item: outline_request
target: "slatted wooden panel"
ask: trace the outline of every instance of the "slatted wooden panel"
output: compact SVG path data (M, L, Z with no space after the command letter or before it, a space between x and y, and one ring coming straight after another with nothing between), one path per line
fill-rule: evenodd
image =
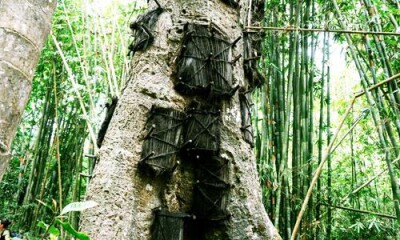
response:
M220 111L217 107L201 104L195 102L188 108L187 113L187 119L184 126L183 136L184 144L182 150L185 156L193 157L198 155L202 157L208 156L212 156L218 153L220 144L220 136L221 116Z
M212 184L208 182L200 182L195 184L194 190L192 210L193 214L199 219L213 221L219 221L226 220L229 216L226 209L228 202L228 197L229 185L224 183L216 184Z
M154 210L154 219L152 227L152 240L183 240L184 234L184 225L185 219L191 217L187 214L183 213L174 213L166 211L158 210Z
M262 44L262 36L258 33L252 33L244 32L243 45L244 43L244 69L245 75L249 83L249 89L253 89L261 85L266 81L264 76L260 72L258 68L258 62L261 56Z
M218 221L227 219L228 215L226 208L228 199L228 192L230 187L229 180L229 168L228 161L217 156L203 158L198 156L195 160L195 170L196 182L194 190L193 204L192 207L193 214L195 214L197 218L204 220Z
M176 90L182 94L191 95L201 95L218 98L229 97L233 95L237 88L233 87L232 58L232 43L226 40L218 31L208 26L188 24L185 27L185 33L182 50L177 63L177 75Z
M252 146L250 147L254 147L254 142L253 129L251 121L251 105L252 107L251 97L249 92L240 92L239 95L240 104L241 116L242 125L241 129L244 140Z
M164 10L160 7L139 16L135 21L131 23L130 27L133 32L133 36L134 40L129 47L129 51L134 53L140 50L144 50L153 43L154 37L152 33L152 29L153 29L160 15Z
M177 156L182 143L182 128L185 117L184 113L176 110L163 108L153 107L150 113L146 126L148 133L143 144L141 159L139 166L147 172L156 176L166 173L171 173L175 167L177 162Z

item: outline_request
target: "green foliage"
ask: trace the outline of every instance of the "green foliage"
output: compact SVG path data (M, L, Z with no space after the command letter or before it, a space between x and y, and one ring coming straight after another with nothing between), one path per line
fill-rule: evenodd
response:
M34 239L43 233L43 229L37 227L38 222L49 223L49 231L56 237L56 229L65 228L63 238L70 236L85 239L84 235L74 230L78 228L79 213L75 206L67 208L68 222L61 218L58 222L54 221L61 211L61 206L81 200L85 193L88 178L80 174L91 175L95 160L84 157L84 153L95 154L96 150L91 142L96 136L89 134L90 130L95 133L102 120L105 102L112 96L118 96L124 86L127 72L126 68L128 64L127 49L129 38L128 20L135 7L136 3L127 3L123 6L107 3L101 8L91 1L60 0L53 18L53 29L43 50L32 84L32 93L12 147L13 156L8 171L0 185L0 209L2 209L2 217L8 217L13 223L10 229L25 232L28 239ZM58 42L60 49L55 48ZM76 79L75 85L71 79Z
M61 212L60 216L56 217L52 222L52 224L47 224L43 221L39 221L37 226L45 231L43 235L48 235L48 239L56 239L61 236L60 228L61 228L70 234L75 238L81 240L90 240L89 236L85 233L79 232L72 226L70 222L62 220L64 214L73 211L80 211L88 209L93 207L97 205L97 203L93 201L88 201L84 202L74 202L67 205ZM47 206L44 202L42 204L54 211L51 207Z
M84 233L76 231L71 225L70 223L61 221L62 220L57 219L56 222L61 225L63 229L67 231L69 233L76 238L80 240L88 240L90 239L88 235Z
M86 201L84 202L77 202L71 203L64 207L62 211L61 210L61 215L63 215L69 212L76 211L81 211L85 210L89 208L95 207L97 204L96 202L92 201Z
M265 34L263 70L267 75L268 83L254 94L255 99L253 121L255 127L256 153L265 206L284 239L291 238L287 229L292 229L318 163L323 159L332 136L336 132L354 93L359 92L399 72L398 37L352 34L347 38L345 34L273 31L267 30ZM397 83L382 86L368 94L358 98L338 137L334 147L335 151L330 157L315 187L302 222L299 235L313 239L397 239L399 230L395 220L377 217L369 214L360 214L326 206L331 205L382 213L397 216L394 209L396 193L391 190L399 175L398 167L391 173L381 171L387 168L388 164L399 156L400 127L399 122L399 100ZM342 0L293 2L289 1L266 1L267 9L264 25L282 27L324 28L342 30L384 31L395 32L399 21L398 6L391 1L369 0L355 2ZM347 72L339 75L340 68ZM336 1L339 11L334 7ZM354 191L364 184L362 189Z

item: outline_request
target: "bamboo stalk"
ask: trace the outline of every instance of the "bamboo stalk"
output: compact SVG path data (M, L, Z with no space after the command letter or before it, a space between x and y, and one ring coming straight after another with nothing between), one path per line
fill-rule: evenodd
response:
M50 171L50 167L51 161L47 161L47 163L45 167L43 179L41 179L41 183L39 195L36 199L37 200L43 201L44 195L48 177ZM41 204L37 204L39 205L36 205L35 210L33 211L33 215L34 221L35 223L38 218L40 209L42 205ZM54 140L49 151L49 155L52 156L53 156L53 152L56 144L55 144Z
M354 209L355 208L341 207L343 206L330 205L323 203L320 204L328 207L340 209L349 211L356 212L360 213L367 214L375 215L381 217L393 219L397 219L396 217L391 215L380 213L370 211Z
M348 132L350 135L350 151L351 169L351 188L353 188L355 183L357 182L357 174L355 156L354 151L354 128L357 124L361 118L360 116L355 122L354 121ZM354 119L354 111L352 111L352 119ZM346 133L341 140L344 139L347 134L348 133ZM340 140L339 143L335 146L337 147L341 142ZM354 208L354 204L352 207ZM348 124L351 125L351 123Z
M270 30L274 31L293 32L291 31L298 32L322 32L337 33L358 34L379 35L396 36L400 36L400 33L396 32L378 32L372 31L352 30L345 30L325 29L318 29L304 28L288 26L286 27L271 27L267 26L261 27L251 26L249 26L244 29L253 30Z
M340 201L342 203L346 200L347 200L350 195L354 195L355 194L365 187L367 186L374 180L378 177L380 176L387 171L389 170L386 168L379 173L374 176L361 185L355 189ZM400 160L400 157L399 157L393 161L392 160L392 165Z
M299 169L301 166L300 155L301 151L300 132L300 108L301 110L300 101L300 81L296 81L295 76L299 76L300 72L299 65L300 65L299 54L300 35L298 31L294 32L294 33L290 43L291 47L291 52L289 69L288 84L291 88L292 92L293 121L291 130L293 135L292 144L292 167L294 170L292 173L292 199L299 199L300 192L301 188L301 180L299 174ZM300 17L301 3L297 2L291 4L293 13L294 24L297 26L300 26ZM293 216L293 222L294 220L295 214L294 210L292 214ZM298 201L294 201L293 204L295 205Z
M328 33L324 33L323 38L323 47L322 51L323 55L322 63L321 84L321 92L319 106L320 107L319 112L318 135L318 164L320 164L322 160L323 144L322 139L323 141L323 132L324 112L324 108L325 86L325 68L327 55L326 52L328 36ZM317 185L317 203L321 202L321 182L320 178L318 178ZM317 221L320 221L320 213L321 211L320 206L318 203L316 206L316 211L315 215ZM316 232L317 237L319 235L320 227L317 227Z
M58 114L58 103L57 88L56 79L54 76L54 87L53 85L54 96L55 118L55 124L54 122L55 128L55 137L54 141L56 149L57 172L58 178L58 184L59 202L58 204L60 213L62 212L63 206L63 198L62 191L63 193L62 184L62 176L61 178L62 173L61 169L60 148L60 132ZM63 229L60 229L60 236L63 236L64 232Z
M350 127L349 129L342 137L334 147L333 146L332 152L334 152L340 145L343 141L354 129L363 118L365 115L364 111Z
M296 221L291 238L291 240L295 240L297 234L299 230L301 220L304 214L311 196L312 192L313 189L317 181L317 180L321 173L324 164L330 155L331 154L331 150L336 139L343 126L345 121L350 113L352 109L356 99L356 97L353 97L349 106L345 113L343 118L330 144L323 159L316 170L311 183L308 189L306 196L304 200L300 211L297 217Z
M83 78L87 88L88 89L92 88L88 79L88 70L86 65L86 61L84 61L80 53L75 36L69 16L64 0L61 1L63 9L65 18L66 16L66 21L70 32L73 44L80 63L79 65L83 74ZM89 100L90 106L90 108L93 109L95 108L93 99L92 95L89 90L88 93Z
M77 85L78 85L76 81L75 76L70 68L63 52L55 36L51 33L51 36L59 53L61 57L68 74L70 80L72 84L79 101L80 105L82 111L84 116L87 117L86 122L88 126L89 133L93 143L94 143L94 147L97 151L98 149L96 144L96 136L94 132L94 129L90 121L88 120L89 116L87 112L81 95L78 89Z
M331 80L330 69L331 71L330 66L328 63L326 67L327 69L327 81L326 86L327 84L327 91L326 89L327 95L326 117L327 125L327 145L329 146L331 142L331 136L330 132L331 122L330 109L331 103L330 96L331 98L330 89ZM332 183L331 171L332 169L331 162L332 157L328 156L327 163L327 172L328 170L327 177L327 191L328 195L327 199L328 203L332 203L332 193L331 195ZM327 211L327 239L331 239L332 225L332 213L331 208L328 208ZM327 60L328 62L330 59L330 48L329 44L327 44L326 50ZM327 20L328 18L328 14L325 16ZM328 39L329 39L330 34L328 32ZM329 43L329 40L326 41Z
M383 85L392 81L400 77L400 73L397 74L382 81L376 84L369 87L366 91L362 91L358 93L356 93L355 97L357 98L365 94L367 93L365 92L369 92L377 88L382 86Z

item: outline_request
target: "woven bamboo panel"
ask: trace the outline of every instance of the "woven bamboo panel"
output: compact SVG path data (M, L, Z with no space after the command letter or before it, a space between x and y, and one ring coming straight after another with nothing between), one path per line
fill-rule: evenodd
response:
M187 118L185 122L184 128L183 135L184 144L182 150L185 156L189 156L193 157L198 155L202 157L207 156L212 156L218 153L220 145L220 135L221 117L220 110L215 107L202 105L198 103L193 103L187 111Z
M185 114L182 112L170 109L153 107L151 111L146 126L148 133L143 144L141 159L139 166L151 174L157 176L166 173L171 173L177 165L177 154L180 149L182 141L182 130Z
M241 116L242 125L241 129L244 140L252 146L250 147L254 147L254 138L252 125L251 120L251 106L252 106L250 94L249 92L240 92L239 95L240 104Z
M163 9L159 7L144 14L139 16L135 21L131 23L130 27L133 32L132 36L134 39L128 48L129 48L129 51L134 53L140 50L144 50L152 44L154 40L154 37L151 31L154 27L160 15L163 11Z
M195 175L197 179L194 190L194 198L192 208L193 214L195 214L197 218L204 220L218 221L225 220L228 216L226 209L228 198L228 192L230 187L229 180L229 168L228 161L217 156L214 156L210 158L205 158L197 157L195 160Z
M152 227L152 240L184 240L184 223L186 218L191 217L187 214L183 213L173 213L166 211L158 210L154 210L154 219Z
M201 95L209 97L221 98L225 97L228 98L232 96L237 89L233 84L232 61L232 47L236 42L232 43L226 40L224 36L214 29L208 26L188 24L185 27L185 34L181 53L178 59L177 66L177 81L175 85L177 91L182 94L191 95Z
M264 76L260 72L258 68L258 62L260 58L262 49L262 43L263 37L258 33L252 33L244 32L244 36L243 40L244 46L244 69L245 75L249 82L249 88L252 89L261 85L266 81Z

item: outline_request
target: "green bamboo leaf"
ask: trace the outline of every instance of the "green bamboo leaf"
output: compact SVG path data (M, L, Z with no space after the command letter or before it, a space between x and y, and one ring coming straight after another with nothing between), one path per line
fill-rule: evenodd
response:
M48 230L49 233L53 235L58 236L60 235L60 233L59 229L52 225Z
M64 207L62 211L61 210L61 215L62 215L69 212L74 211L81 211L85 210L89 208L96 207L94 206L99 205L94 201L86 201L84 202L75 202L71 203Z
M39 221L37 225L38 227L43 229L46 230L48 229L48 225L42 221Z
M62 222L61 220L57 219L56 222L60 224L64 230L65 230L76 238L80 240L90 240L90 237L86 234L82 232L79 232L74 229L69 222Z

